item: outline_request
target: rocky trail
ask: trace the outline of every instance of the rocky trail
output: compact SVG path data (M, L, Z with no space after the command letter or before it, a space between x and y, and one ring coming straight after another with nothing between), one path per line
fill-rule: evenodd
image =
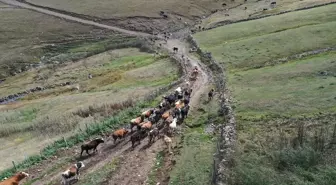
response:
M58 154L59 158L52 161L48 161L43 164L36 166L28 171L33 177L37 177L42 173L41 169L46 168L44 165L51 166L63 157L71 157L84 162L86 166L81 172L81 179L85 178L89 174L98 170L108 163L112 161L117 157L120 161L117 171L109 176L109 179L106 179L103 184L118 185L135 185L146 184L147 178L154 164L156 155L159 152L165 149L165 145L161 139L156 141L150 146L147 145L148 139L146 138L133 150L131 146L130 135L123 140L117 142L117 144L113 144L113 139L109 140L99 147L99 153L86 157L85 153L83 158L78 158L80 150L78 146L74 147L63 152L63 154ZM201 63L198 59L190 54L188 44L182 38L170 39L166 42L158 36L159 40L155 43L160 45L161 49L168 51L173 54L173 47L178 47L179 49L177 53L175 53L173 57L177 59L185 65L186 71L191 72L196 65L199 70L198 78L190 84L193 91L190 103L191 109L193 109L197 107L201 94L204 94L207 90L210 80L210 75L207 69ZM151 37L151 35L146 33L132 31L102 24L52 11L38 7L12 0L0 0L0 2L14 6L28 9L64 19L115 31L142 37ZM51 185L56 185L61 184L60 173L67 168L70 164L66 163L53 172L45 175L31 184L34 185L42 185L46 184ZM182 54L185 58L189 58L189 60L183 59Z

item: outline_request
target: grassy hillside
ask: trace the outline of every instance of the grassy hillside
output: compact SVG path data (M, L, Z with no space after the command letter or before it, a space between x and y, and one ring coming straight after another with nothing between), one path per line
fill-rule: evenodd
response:
M0 140L3 144L0 148L0 156L5 156L9 158L8 162L1 163L0 169L10 165L11 160L22 160L26 154L27 156L38 153L40 148L61 136L67 136L73 131L91 124L115 113L118 109L123 107L132 106L132 102L142 97L157 88L168 84L178 78L180 69L165 56L156 58L150 54L141 52L136 48L129 48L110 51L81 60L75 63L53 68L46 66L45 68L32 70L7 79L0 87L1 94L15 92L23 88L56 83L67 81L75 82L74 86L80 86L79 90L71 90L71 87L58 87L44 91L28 95L18 102L0 106L0 113L1 117L0 122ZM21 153L8 155L13 148L20 148ZM93 79L87 79L88 73L92 73ZM47 135L49 136L49 140L40 140ZM46 77L36 80L35 76L41 76ZM122 102L124 104L115 105Z
M189 0L181 1L173 0L165 1L161 0L157 1L137 0L113 0L115 1L103 0L98 2L86 0L75 0L71 1L61 0L56 2L51 0L26 0L29 2L38 5L78 14L85 17L105 24L116 25L129 29L149 32L158 31L177 30L186 26L185 21L190 25L194 23L196 20L208 15L212 12L216 10L235 6L244 1L245 0L238 0L234 1L228 0L219 1L207 0ZM162 10L168 17L164 18L160 13ZM228 7L221 6L224 2L228 4Z
M203 50L212 52L216 56L218 60L231 70L243 70L261 67L267 65L272 65L274 60L308 51L334 46L336 42L336 37L333 30L336 28L336 5L330 5L324 7L301 11L247 22L230 25L199 33L195 35L201 45Z
M93 54L107 50L107 46L111 49L122 42L127 42L132 40L132 38L121 35L111 32L80 24L65 21L61 19L27 10L12 7L5 5L0 5L7 8L0 8L0 15L3 19L0 23L0 50L2 51L0 54L0 78L23 71L25 71L30 68L32 64L57 62L59 63L76 60ZM85 48L85 50L69 50L72 48L76 48L85 46L90 44L90 48ZM94 48L92 43L96 43Z
M306 0L302 1L292 0L286 0L276 1L276 5L271 5L271 1L264 1L249 0L243 2L245 3L240 3L238 6L232 7L226 10L217 12L206 18L202 20L202 21L199 25L202 27L209 28L218 24L221 24L221 22L226 22L237 21L243 19L258 17L268 15L274 14L286 11L291 11L307 7L310 7L327 3L333 2L333 0Z
M336 103L335 91L336 70L335 51L324 52L304 57L299 55L304 52L336 47L336 38L333 32L336 28L336 4L247 22L234 24L199 33L195 35L203 50L210 51L217 60L226 67L228 79L228 85L234 99L234 105L237 121L239 143L237 148L236 165L232 173L232 179L238 185L298 184L303 185L336 184L336 180L332 176L336 173L335 164L334 130Z

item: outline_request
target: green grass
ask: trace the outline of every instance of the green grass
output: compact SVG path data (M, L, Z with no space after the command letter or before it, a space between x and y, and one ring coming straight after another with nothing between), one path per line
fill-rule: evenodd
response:
M259 17L266 15L273 15L281 12L290 11L303 8L310 7L323 4L332 2L332 0L307 0L303 1L291 0L281 0L283 1L278 1L276 5L271 8L270 4L263 1L234 1L240 3L240 6L229 6L233 3L227 3L226 9L227 7L231 11L224 11L218 12L209 16L202 20L201 26L207 28L214 26L224 21L228 21L232 22L237 21L244 19ZM263 8L267 8L269 10L264 11ZM271 26L266 24L265 24L264 27ZM228 13L231 16L224 16ZM314 14L314 16L319 16L319 14ZM290 25L290 21L287 23ZM275 27L279 25L273 25ZM246 6L246 11L245 9Z
M336 101L335 99L336 85L334 85L336 72L336 52L331 52L286 63L271 67L266 67L259 69L254 69L240 72L230 73L229 78L229 85L237 101L236 106L237 117L243 120L265 120L283 116L290 117L296 117L307 114L307 116L320 112L330 113L336 111ZM328 73L327 77L319 74L325 71Z
M46 63L74 61L109 49L121 48L127 46L136 44L134 37L123 36L122 34L117 34L110 31L103 31L94 27L83 25L78 23L68 22L61 19L24 9L9 9L0 11L0 16L3 17L0 27L0 50L2 51L0 55L0 78L7 76L11 73L27 70L26 66L39 63L40 61Z
M81 180L81 184L86 185L100 184L107 180L105 179L114 172L116 171L120 163L120 161L118 158L114 158L112 161L106 164L101 168L96 170L96 171L91 173L87 175L82 179Z
M128 121L130 117L133 117L137 115L146 103L141 102L131 108L128 108L120 112L116 115L105 120L99 123L96 123L88 126L83 132L79 132L67 138L66 139L66 143L62 138L56 141L42 150L39 155L30 156L25 160L17 165L17 171L25 170L43 161L56 154L59 149L66 148L70 148L90 138L93 138L98 135L104 132L110 131L116 128L120 125ZM9 169L5 170L0 173L0 180L6 177L10 177L15 171L14 167Z
M73 82L78 82L72 86L79 86L80 90L71 91L70 87L58 87L29 95L14 104L2 105L0 115L0 138L5 145L0 151L0 155L6 155L6 151L16 147L25 148L24 150L27 155L33 155L38 153L40 149L61 137L66 137L73 132L100 121L116 113L121 109L133 106L130 102L134 102L153 92L157 88L166 86L178 79L180 75L178 67L165 56L160 57L156 57L137 48L127 48L107 51L73 63L68 63L58 66L49 65L43 68L37 69L17 75L13 77L7 78L6 82L2 83L0 89L1 94L10 94L21 91L32 87L41 86L48 84L57 84L68 81ZM10 160L0 164L0 170L9 166L11 161L23 161L22 154L20 152L10 156ZM37 137L44 137L48 135L49 140L38 140ZM90 72L94 76L91 80L87 76ZM37 80L36 76L44 76L45 78Z
M213 155L215 147L215 143L210 139L213 138L207 135L196 130L197 131L191 131L184 135L184 140L183 147L181 150L181 156L177 158L177 163L170 175L171 176L170 180L170 184L177 185L199 185L210 184L213 161Z
M225 65L230 70L243 70L262 67L271 64L273 60L312 50L334 46L336 42L336 37L333 30L336 30L335 13L336 5L329 5L329 6L277 16L246 22L234 24L214 29L209 31L197 33L195 36L199 42L203 50L210 51L216 57L218 61ZM325 19L314 19L321 16ZM311 11L313 15L320 15L318 16L310 16Z
M157 172L162 166L164 162L165 153L163 152L159 152L156 156L155 164L152 168L152 169L149 175L148 176L148 180L146 184L149 185L155 185L157 184L156 179L157 174L158 176Z
M234 170L234 177L237 185L266 185L273 184L286 185L290 184L297 185L321 185L336 184L336 168L332 165L324 165L320 162L324 160L320 153L310 148L302 148L297 150L291 149L269 152L268 155L257 155L250 152L241 154L240 156L236 158L236 166Z
M225 67L228 79L228 87L234 100L233 105L235 112L239 139L237 147L236 164L231 176L234 185L267 185L272 184L289 185L310 185L335 184L334 148L329 148L321 151L318 147L323 140L323 145L328 145L331 139L335 117L336 103L335 95L336 55L335 50L297 59L287 59L280 63L278 60L305 52L330 47L335 47L336 39L334 32L336 25L335 5L329 5L323 7L234 24L199 33L195 36L200 43L202 49L212 52L214 58ZM304 124L303 137L303 147L297 147L298 124Z
M169 184L176 185L200 185L211 184L211 177L213 169L213 154L215 153L216 143L213 135L205 132L208 121L212 120L213 123L217 124L221 123L219 122L217 113L218 109L217 101L215 100L209 103L203 99L205 99L203 96L201 104L198 109L191 113L185 121L185 124L194 128L187 129L182 137L182 147L183 147L180 151L180 156L177 157L177 161L175 166L170 174L170 180Z
M69 1L61 0L57 3L51 0L27 0L30 2L45 6L77 13L81 14L94 16L102 18L129 17L135 16L154 17L160 17L159 12L163 9L164 11L171 12L170 14L181 14L188 17L194 16L198 16L203 13L202 11L208 10L212 8L214 9L220 5L220 2L215 2L208 0L196 1L192 0L188 0L181 2L176 0L166 1L160 1L150 2L142 0L129 0L125 1L121 0L117 0L113 1L103 0L98 3L87 0L79 0ZM179 2L179 6L175 5ZM190 6L191 3L194 6Z

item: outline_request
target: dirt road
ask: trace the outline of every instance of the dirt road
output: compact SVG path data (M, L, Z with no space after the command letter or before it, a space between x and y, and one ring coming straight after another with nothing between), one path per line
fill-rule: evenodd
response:
M154 144L147 148L147 139L144 139L140 145L133 150L128 136L125 140L116 145L111 141L106 142L100 149L100 153L85 159L78 159L78 146L70 149L62 155L67 157L71 156L79 160L83 160L87 167L81 172L81 178L85 178L89 174L98 170L106 164L117 158L121 158L121 163L117 171L102 184L119 185L134 185L145 184L149 173L155 161L155 157L157 153L163 150L165 146L162 140L157 140ZM187 43L183 41L183 37L178 39L170 39L166 42L162 40L157 41L161 43L161 48L170 52L173 53L173 47L178 47L179 51L173 57L177 59L185 64L187 72L191 72L194 67L197 66L199 70L198 78L190 83L193 90L190 103L192 109L196 108L201 97L207 90L210 80L211 75L196 57L192 56L189 52L189 47ZM136 32L115 27L106 25L83 19L67 15L41 8L32 6L27 4L12 0L0 0L2 2L10 5L28 9L72 21L120 32L131 35L145 37L152 36L149 34L140 32ZM33 185L56 184L60 184L60 170L64 169L70 164L67 164L60 167L55 171L45 175L33 183ZM31 175L36 177L40 175L41 169L45 168L43 165L51 166L55 165L54 162L61 160L62 156L60 158L42 165L28 171Z
M115 31L123 33L130 35L147 37L152 35L146 33L140 32L136 32L120 28L103 24L98 23L93 21L83 19L67 15L49 10L37 7L24 3L19 2L14 0L0 0L0 2L10 5L27 9L31 10L45 14L61 18L67 20L76 22L101 28Z

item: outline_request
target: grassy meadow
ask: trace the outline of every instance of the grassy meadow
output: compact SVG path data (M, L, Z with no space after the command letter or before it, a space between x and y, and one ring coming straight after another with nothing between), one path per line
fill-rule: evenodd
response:
M60 136L67 136L79 129L103 119L109 116L115 112L125 107L131 107L139 99L159 87L165 86L179 77L179 68L165 56L157 57L147 53L142 52L136 48L128 48L108 51L73 63L69 63L55 67L45 66L44 68L36 69L23 73L7 79L0 87L1 94L6 93L16 92L24 87L34 86L58 83L66 81L75 82L73 85L65 87L59 87L31 94L23 98L17 102L6 105L0 105L0 131L1 135L0 140L5 144L0 147L0 156L7 155L14 148L19 148L25 152L28 156L37 152L44 146ZM24 156L21 152L16 155L11 154L7 157L20 161ZM2 163L0 169L9 165L11 160L6 163ZM42 140L39 138L48 135L50 139ZM71 86L78 86L80 90L73 90ZM35 76L45 76L39 80L36 80ZM87 76L90 72L94 78L90 79ZM34 145L28 143L35 143Z
M104 30L98 29L92 26L88 26L76 23L64 21L64 20L32 11L13 7L6 5L0 5L0 14L2 18L0 24L0 51L0 78L4 78L10 74L16 74L30 69L31 65L39 65L39 63L62 63L72 61L105 51L109 49L113 49L122 43L127 45L136 40L134 38Z
M222 3L209 0L203 0L199 1L193 0L187 0L182 2L174 0L168 1L158 0L160 1L130 0L119 0L113 1L103 0L99 2L99 3L87 0L81 1L78 0L72 1L61 0L57 2L50 0L26 0L29 2L40 5L50 7L80 14L89 15L106 19L110 18L123 17L132 17L141 16L145 17L160 18L159 11L164 11L170 14L175 15L181 15L189 17L195 16L199 16L205 12L210 10L216 8L216 7ZM191 3L194 6L190 6Z
M302 1L292 0L286 0L276 1L276 5L271 5L271 1L267 1L249 0L247 1L243 1L237 6L232 7L227 10L217 12L202 20L202 22L198 25L205 28L208 28L225 21L236 21L249 18L258 17L260 16L274 14L286 11L290 11L306 7L310 7L327 3L333 2L333 0L306 0ZM225 16L226 13L230 16Z
M293 59L288 58L301 53L325 48L336 47L336 38L334 32L336 28L336 4L327 6L275 16L247 22L229 25L196 34L195 37L204 51L209 51L226 68L229 89L234 100L234 108L237 120L238 140L236 163L231 176L236 185L260 185L279 184L312 185L335 184L335 148L334 144L336 131L334 127L336 117L335 113L336 107L336 51L330 51Z

